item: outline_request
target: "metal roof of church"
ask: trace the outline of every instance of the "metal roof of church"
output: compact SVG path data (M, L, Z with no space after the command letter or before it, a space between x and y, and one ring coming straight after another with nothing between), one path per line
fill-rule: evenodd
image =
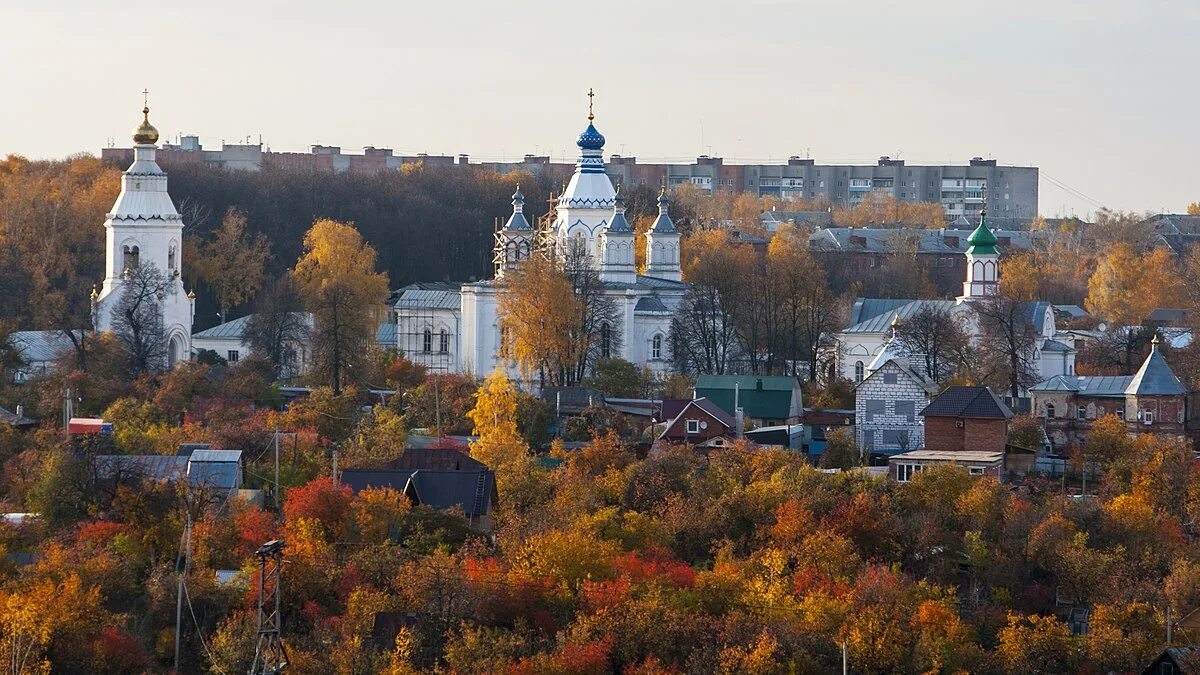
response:
M19 352L23 361L27 363L54 361L67 350L73 348L73 343L63 331L52 330L44 331L17 331L10 334L10 339Z
M1156 336L1150 353L1130 382L1124 393L1134 395L1160 395L1169 396L1185 394L1187 391L1165 360L1157 347L1158 340Z

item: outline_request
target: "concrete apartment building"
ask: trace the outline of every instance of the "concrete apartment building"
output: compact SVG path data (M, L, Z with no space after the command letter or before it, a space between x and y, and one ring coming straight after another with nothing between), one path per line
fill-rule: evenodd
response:
M903 160L882 156L875 165L830 165L795 156L779 164L726 164L721 157L702 155L690 164L639 163L636 157L611 155L605 167L612 182L628 186L667 184L671 189L687 183L708 191L723 189L785 198L824 199L834 206L855 206L871 193L909 202L941 202L948 217L977 217L987 191L991 216L1026 220L1037 216L1039 169L999 164L995 159L973 158L963 165L909 165ZM421 162L428 166L460 166L469 164L469 155L398 155L390 148L365 147L361 153L343 153L339 146L313 145L308 153L274 152L260 143L222 144L218 151L203 148L197 135L180 136L178 144L164 143L158 157L165 162L198 162L232 169L259 170L264 166L362 172L397 170L407 164ZM472 165L502 173L524 172L565 182L574 172L574 163L554 162L548 155L527 154L518 162L477 162ZM132 159L132 148L104 148L101 158L125 165Z

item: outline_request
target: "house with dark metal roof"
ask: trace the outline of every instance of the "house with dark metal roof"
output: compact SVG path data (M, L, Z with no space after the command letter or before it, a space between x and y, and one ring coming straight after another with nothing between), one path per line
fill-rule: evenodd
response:
M494 471L473 467L461 469L347 469L340 472L340 480L356 494L368 488L389 488L404 494L413 505L426 505L438 510L461 508L471 527L486 532L492 529L494 507L498 500ZM440 458L434 463L443 464L445 458Z
M38 421L24 415L24 407L19 404L14 412L0 406L0 425L9 426L18 429L30 429L34 428L38 425Z
M1192 647L1169 647L1165 649L1149 664L1141 671L1141 675L1194 675L1200 672L1200 647Z
M1158 347L1160 339L1155 335L1150 353L1134 376L1087 376L1059 375L1041 382L1030 389L1033 413L1041 419L1053 447L1060 449L1083 443L1097 418L1114 414L1125 422L1128 432L1180 436L1189 435L1188 391L1167 363Z
M925 449L933 451L971 451L1004 453L1007 445L1008 425L1013 414L1007 405L986 387L954 385L946 388L921 411L925 427Z
M794 377L780 376L729 375L701 375L697 380L695 390L696 398L706 398L730 416L735 415L737 408L742 408L745 417L753 421L757 426L797 423L803 414L803 397L800 382Z

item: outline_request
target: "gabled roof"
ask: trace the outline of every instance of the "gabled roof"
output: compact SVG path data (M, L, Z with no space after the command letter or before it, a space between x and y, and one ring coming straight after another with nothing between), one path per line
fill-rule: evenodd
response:
M468 518L483 516L491 512L492 506L497 500L497 491L493 471L478 471L474 472L458 471L419 470L412 474L404 489L404 493L420 505L426 505L438 510L461 507Z
M1031 392L1045 392L1056 391L1079 392L1078 380L1075 376L1057 375L1029 388Z
M736 419L708 399L702 397L687 401L680 411L670 419L659 436L660 440L669 437L688 411L693 409L701 411L726 429L731 430L736 427Z
M460 308L460 286L445 283L431 284L422 283L407 286L393 293L396 298L394 305L394 309L443 309L456 310Z
M0 406L0 424L18 427L25 427L36 426L39 422L22 414L20 415Z
M385 462L383 467L392 471L403 470L415 471L420 470L450 470L473 471L487 469L486 465L471 457L465 452L452 448L405 448L399 457Z
M397 336L398 332L398 327L396 323L392 322L386 322L379 325L377 329L375 339L376 343L383 346L394 347L398 346Z
M948 417L978 419L1008 419L1014 416L1012 411L986 387L964 386L956 385L947 388L932 401L920 414L926 417Z
M893 318L898 315L901 321L908 320L928 307L940 311L953 311L958 303L952 300L915 300L871 299L861 298L861 309L856 313L852 312L851 325L843 331L849 333L885 333L890 331ZM856 310L860 308L860 303L856 300ZM854 323L854 318L858 318L858 322Z
M94 459L95 470L99 478L113 478L119 476L130 478L139 478L159 480L170 480L187 475L188 457L173 455L97 455Z
M242 450L216 450L208 448L195 448L190 454L190 461L194 463L199 462L240 462L242 458Z
M872 380L880 373L893 368L914 382L929 394L937 394L939 385L926 377L906 361L901 361L894 359L889 359L868 372L865 378L855 387L856 391L862 388L864 384Z
M1153 395L1172 396L1186 394L1187 390L1173 372L1157 348L1158 339L1155 335L1150 353L1130 382L1124 393L1132 395Z

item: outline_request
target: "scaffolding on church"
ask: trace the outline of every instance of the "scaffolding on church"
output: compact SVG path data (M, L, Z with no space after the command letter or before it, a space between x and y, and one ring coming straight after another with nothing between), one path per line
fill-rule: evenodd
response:
M430 372L445 373L455 371L455 351L459 324L459 296L456 289L451 283L430 283L416 284L404 290L397 301L395 307L397 314L397 347L412 362L424 365Z

